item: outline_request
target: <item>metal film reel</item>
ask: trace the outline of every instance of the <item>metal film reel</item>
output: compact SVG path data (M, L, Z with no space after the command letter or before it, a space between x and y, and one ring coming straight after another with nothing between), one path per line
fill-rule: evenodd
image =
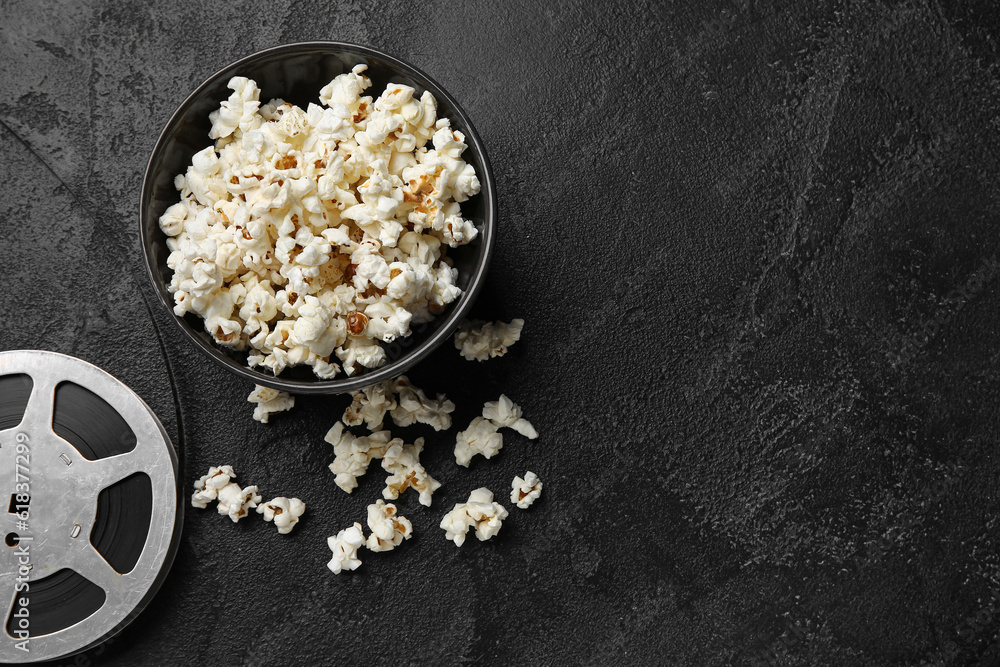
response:
M0 352L0 597L4 627L0 634L0 663L34 662L62 657L90 648L116 633L143 610L166 577L179 541L183 506L178 501L177 458L166 432L150 408L129 388L97 367L70 356L40 351Z

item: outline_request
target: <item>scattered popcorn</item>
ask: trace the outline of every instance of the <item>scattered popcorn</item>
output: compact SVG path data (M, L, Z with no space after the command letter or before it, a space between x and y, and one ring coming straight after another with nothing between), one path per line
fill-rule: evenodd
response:
M342 419L345 424L355 426L365 423L370 430L382 429L385 413L390 413L397 426L406 427L418 422L432 426L436 430L446 430L451 427L451 414L456 406L442 394L438 394L436 399L431 399L420 389L411 384L405 375L396 379L383 382L352 392L353 401L345 411Z
M209 472L193 484L196 490L192 496L191 503L193 507L203 509L207 508L208 503L217 499L220 490L225 487L235 478L236 474L231 466L226 465L219 467L210 467Z
M473 491L466 503L456 504L452 510L443 517L440 526L446 533L446 538L453 541L459 548L463 545L469 528L474 527L477 538L481 541L489 539L498 533L502 525L502 520L508 516L508 511L501 505L493 500L493 494L488 488L483 487Z
M521 408L505 395L502 394L497 402L488 402L484 405L483 416L493 422L499 427L505 427L510 428L530 439L536 439L539 435L530 422L522 417Z
M526 509L536 500L540 497L542 489L542 483L535 473L528 471L523 478L516 475L512 482L511 502L515 503L520 509Z
M382 467L391 474L386 480L386 487L383 491L383 497L387 499L395 499L408 488L412 488L419 492L419 502L425 506L430 506L433 492L442 485L429 475L419 461L419 456L423 448L424 438L417 438L412 445L403 444L402 440L396 439L386 451L382 461Z
M294 405L294 397L287 393L259 385L255 385L255 389L248 397L248 402L257 404L254 409L253 418L262 423L268 423L270 414L290 410Z
M396 408L397 403L393 395L393 381L386 381L369 386L357 391L352 392L353 400L345 411L342 421L348 426L357 426L364 423L371 432L381 430L386 413Z
M490 420L483 417L475 417L467 429L458 433L454 453L458 464L467 468L475 455L480 454L488 459L495 455L503 446L503 435L498 432L499 426Z
M217 511L222 515L228 515L234 523L248 515L248 510L256 507L262 499L257 493L257 486L242 487L234 481L219 490Z
M397 546L405 539L409 539L412 535L412 523L404 517L396 514L397 510L394 504L387 504L380 499L367 507L368 514L367 523L372 533L368 536L366 544L369 550L376 552L391 550Z
M337 535L328 538L328 545L334 555L328 564L329 569L335 574L339 574L344 570L355 570L362 564L357 554L358 550L365 542L361 524L356 522L350 527L339 531Z
M446 398L444 394L438 394L436 400L428 398L423 391L410 384L406 376L401 376L394 382L394 388L398 395L397 404L391 411L392 419L399 427L405 427L417 422L432 426L437 431L450 429L452 422L450 414L455 410L455 404Z
M389 440L389 431L378 431L368 436L356 437L346 430L342 422L338 422L326 433L325 440L334 446L335 460L328 466L335 475L335 483L348 494L357 486L357 478L365 474L371 461L383 458L390 445L404 442L400 439Z
M257 513L262 514L265 521L269 522L273 521L280 534L289 534L304 512L306 507L304 502L297 498L290 499L283 497L278 497L257 507Z
M506 354L508 348L519 340L524 323L524 319L514 319L508 324L501 321L493 322L486 322L478 320L467 320L462 322L454 337L456 347L465 359L481 361Z
M478 229L461 215L460 204L481 190L475 169L461 158L467 147L465 136L437 114L437 102L428 91L416 98L413 87L390 83L377 99L363 94L372 85L361 64L323 87L318 102L303 109L277 98L261 105L259 88L253 80L237 76L228 81L232 93L210 117L212 145L195 154L185 172L174 179L181 200L167 209L158 222L167 239L175 315L197 314L218 345L247 352L248 365L280 374L285 368L307 363L322 380L378 367L388 360L383 345L410 334L410 325L428 322L463 294L445 251L475 240ZM425 418L444 424L440 409Z

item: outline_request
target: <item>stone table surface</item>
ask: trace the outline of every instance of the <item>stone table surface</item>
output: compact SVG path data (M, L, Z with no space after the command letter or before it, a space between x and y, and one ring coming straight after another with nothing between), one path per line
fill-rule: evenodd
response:
M61 664L386 664L887 665L1000 663L1000 558L997 521L1000 462L1000 228L1000 16L993 3L926 0L871 2L635 2L617 6L580 2L431 3L252 0L240 3L54 2L3 0L0 32L0 349L46 348L92 361L133 387L157 413L179 449L185 487L213 464L229 463L268 495L299 496L309 504L307 516L289 537L257 519L234 524L210 511L188 510L175 564L161 592L138 619L110 643ZM462 103L488 147L499 191L500 234L488 281L474 314L484 319L525 318L524 336L507 356L479 365L442 348L409 375L416 385L454 398L460 425L503 391L519 402L542 435L534 443L511 434L499 456L464 469L454 465L451 435L428 433L424 464L443 484L429 509L404 496L399 509L413 521L416 536L391 554L369 554L360 570L334 577L325 537L359 519L382 488L382 471L371 472L351 496L333 486L324 434L347 404L343 397L307 397L266 426L251 420L250 385L207 363L162 312L143 270L137 227L139 190L146 161L161 128L186 94L221 66L264 47L313 39L349 41L381 48L426 70ZM454 548L437 526L442 514L476 487L489 486L505 504L512 477L530 468L545 481L543 498L526 512L513 508L498 538Z

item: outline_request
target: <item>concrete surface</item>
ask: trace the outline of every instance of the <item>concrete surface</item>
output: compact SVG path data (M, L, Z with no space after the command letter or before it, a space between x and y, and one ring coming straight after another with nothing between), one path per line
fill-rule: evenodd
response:
M290 537L256 520L235 525L210 512L189 511L176 564L161 595L113 642L62 664L321 664L952 665L1000 663L1000 553L998 547L1000 400L1000 191L1000 20L990 2L719 2L551 3L251 2L238 3L36 2L4 0L0 25L0 347L53 349L93 361L135 388L163 420L182 452L186 486L213 464L229 463L268 495L298 495L310 505L306 518ZM465 106L488 147L498 177L502 231L479 317L527 320L524 337L505 358L477 365L444 348L410 375L417 385L455 398L460 425L503 390L519 402L543 436L533 443L511 434L501 455L465 470L454 466L450 439L429 434L424 464L444 484L428 510L408 496L399 505L417 534L394 553L369 555L354 575L329 574L325 537L359 519L381 488L382 472L374 469L350 497L333 486L324 434L346 404L342 398L308 398L266 427L251 420L250 387L206 364L159 311L141 266L136 220L141 175L157 134L185 95L218 67L261 48L310 38L352 41L384 49L428 71ZM545 480L543 499L527 512L513 508L497 540L455 548L436 525L444 512L481 484L505 498L512 477L529 469Z

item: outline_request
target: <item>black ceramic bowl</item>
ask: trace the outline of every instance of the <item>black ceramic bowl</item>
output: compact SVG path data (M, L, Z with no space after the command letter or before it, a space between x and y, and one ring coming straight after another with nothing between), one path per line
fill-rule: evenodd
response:
M308 42L281 46L262 51L235 62L211 76L184 101L170 119L154 147L144 178L140 207L141 238L148 272L160 302L186 336L209 358L247 380L292 393L332 394L349 391L400 375L449 338L471 307L485 278L495 236L497 207L494 180L483 144L463 110L447 92L420 70L391 56L363 46L334 42ZM474 167L481 183L481 192L462 204L462 216L474 222L479 233L474 242L448 252L459 272L458 283L465 293L430 323L412 326L413 334L386 346L388 361L383 367L329 380L317 379L309 366L289 367L278 376L246 366L247 352L236 352L216 344L205 330L201 318L190 314L182 318L173 314L174 299L167 289L172 271L165 265L169 252L158 222L165 209L180 199L173 183L175 175L185 173L193 155L211 144L209 115L232 93L226 86L231 77L239 75L254 79L261 90L261 103L280 97L305 109L310 102L318 103L320 89L334 78L363 62L373 86L366 93L377 97L389 82L413 86L418 96L428 89L437 100L438 116L450 118L453 127L465 134L468 148L462 157Z

